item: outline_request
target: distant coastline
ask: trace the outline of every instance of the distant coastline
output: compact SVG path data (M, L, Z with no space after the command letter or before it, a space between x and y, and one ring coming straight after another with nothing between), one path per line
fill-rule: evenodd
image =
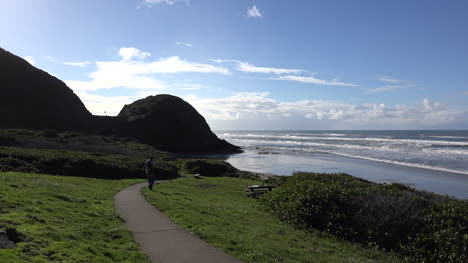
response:
M247 152L231 156L226 160L237 168L263 174L291 175L295 171L336 173L345 172L355 176L382 183L399 182L422 190L426 190L441 194L446 194L468 200L468 165L465 160L468 156L468 131L215 131L219 137L242 147Z

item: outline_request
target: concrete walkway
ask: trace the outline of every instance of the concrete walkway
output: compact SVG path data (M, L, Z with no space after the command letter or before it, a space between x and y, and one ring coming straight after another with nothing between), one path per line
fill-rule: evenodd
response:
M209 244L197 238L187 231L183 229L176 224L145 200L141 193L141 188L147 186L147 183L141 183L129 187L116 194L114 198L115 207L120 216L125 222L125 224L132 233L135 240L139 245L141 250L145 253L152 262L161 263L213 263L242 263L239 260L223 252ZM157 185L154 188L157 193Z

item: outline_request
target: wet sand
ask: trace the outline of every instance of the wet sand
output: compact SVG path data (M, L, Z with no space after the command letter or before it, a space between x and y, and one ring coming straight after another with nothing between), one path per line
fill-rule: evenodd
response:
M296 171L330 173L338 173L342 172L350 174L354 176L381 183L389 183L396 182L405 184L420 190L424 190L437 193L452 196L461 199L468 199L468 175L464 174L460 174L421 168L410 167L394 164L384 163L324 153L298 154L287 155L282 153L277 153L259 154L258 151L248 150L241 154L229 156L226 161L239 169L264 174L290 175Z

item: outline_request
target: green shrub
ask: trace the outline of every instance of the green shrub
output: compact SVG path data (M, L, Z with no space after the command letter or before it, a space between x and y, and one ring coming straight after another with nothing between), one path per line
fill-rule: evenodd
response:
M14 146L18 144L18 142L14 137L4 136L0 135L0 146Z
M265 180L265 184L270 185L272 185L278 187L284 184L290 176L270 176Z
M352 241L359 242L367 246L376 246L401 252L420 262L466 262L468 258L466 249L468 245L468 202L416 190L400 184L393 184L387 185L374 183L344 174L295 173L273 192L265 195L261 200L263 207L285 221L302 227L322 230Z
M30 173L37 173L38 171L33 165L27 162L20 159L19 159L8 157L4 158L0 158L0 171L12 171Z
M33 149L25 149L9 147L0 147L0 171L18 171L59 175L118 179L127 178L146 178L143 169L144 159L136 157L98 153L94 153ZM155 162L156 175L158 179L166 179L178 177L178 172L176 167L166 162L160 161Z
M203 176L212 177L235 177L249 179L255 179L257 178L253 173L239 170L234 167L228 163L223 161L202 159L195 160L183 160L179 161L179 168L182 173L187 174L199 174Z

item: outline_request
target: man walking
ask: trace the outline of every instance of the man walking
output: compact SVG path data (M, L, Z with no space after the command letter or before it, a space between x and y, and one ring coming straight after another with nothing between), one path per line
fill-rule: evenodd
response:
M152 155L149 160L147 160L144 166L145 173L146 173L149 185L149 188L151 191L156 180L155 176L154 159Z

